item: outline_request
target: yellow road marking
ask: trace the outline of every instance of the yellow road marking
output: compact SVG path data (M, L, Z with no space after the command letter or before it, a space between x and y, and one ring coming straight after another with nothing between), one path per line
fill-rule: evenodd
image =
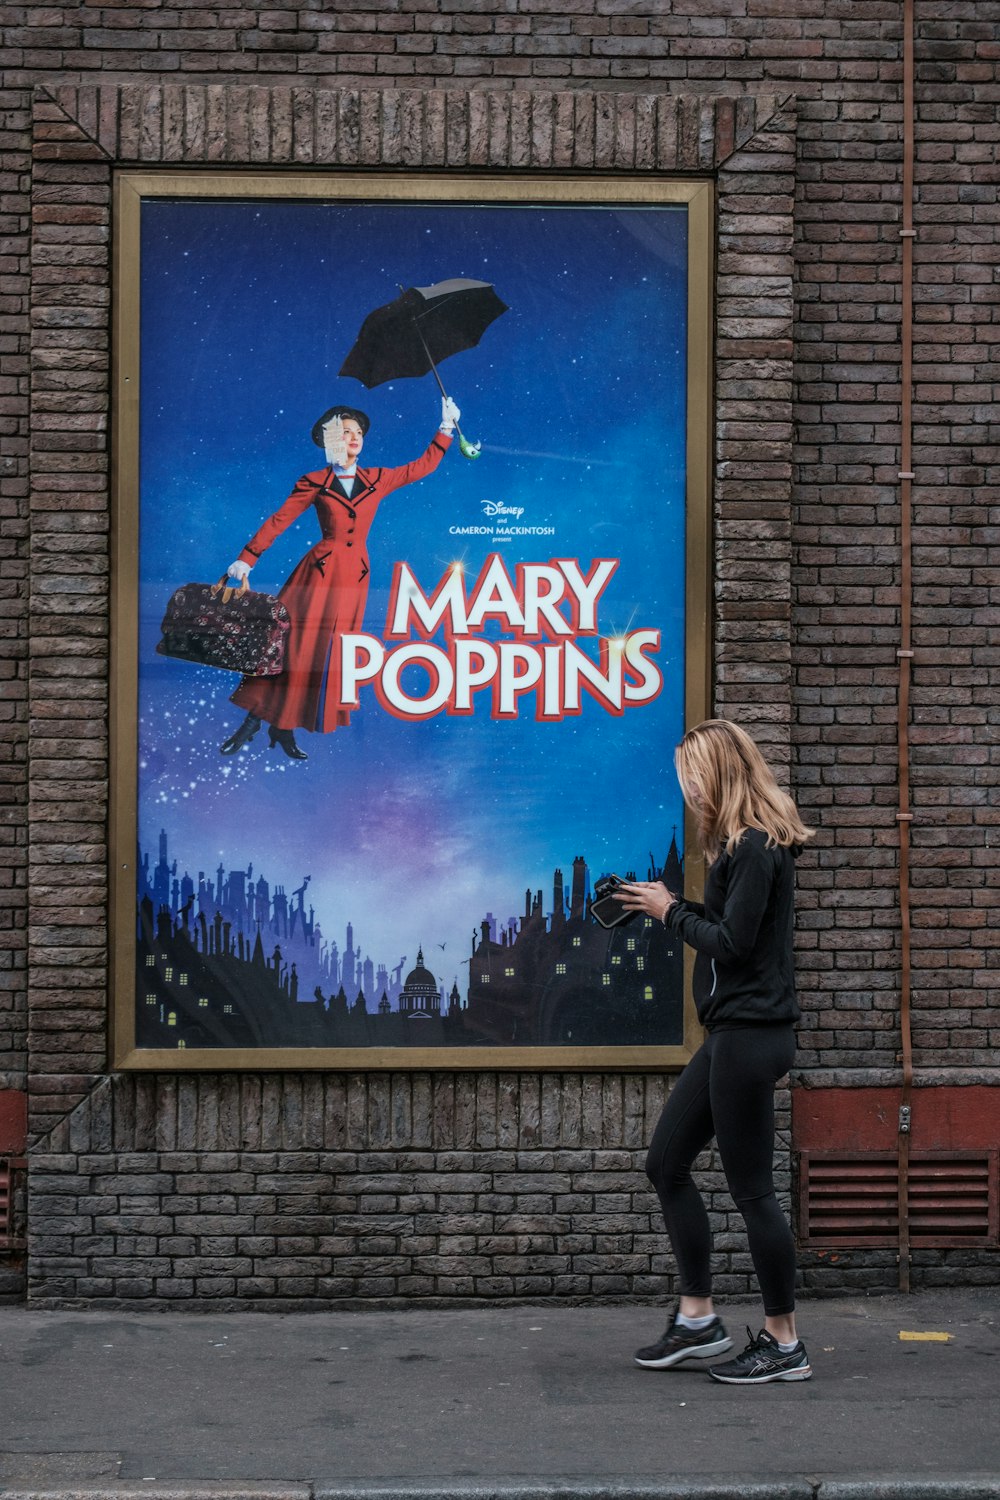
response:
M917 1341L945 1343L951 1341L953 1335L947 1332L933 1332L899 1331L899 1341Z

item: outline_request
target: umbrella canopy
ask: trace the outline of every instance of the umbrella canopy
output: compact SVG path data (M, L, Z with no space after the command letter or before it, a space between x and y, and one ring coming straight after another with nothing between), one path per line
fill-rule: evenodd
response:
M402 291L400 297L368 314L339 374L356 378L369 389L391 379L420 376L433 371L440 384L435 365L446 357L476 346L488 326L508 309L491 284L457 277L425 287L412 287Z

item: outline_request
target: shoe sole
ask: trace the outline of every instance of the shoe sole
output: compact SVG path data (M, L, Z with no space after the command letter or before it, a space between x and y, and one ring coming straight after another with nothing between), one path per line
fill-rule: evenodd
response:
M720 1383L743 1385L771 1383L782 1381L794 1382L808 1380L812 1375L811 1367L805 1366L796 1369L759 1376L747 1377L722 1375L713 1370L708 1371L711 1378Z
M729 1351L733 1346L732 1338L727 1337L712 1344L686 1350L654 1360L641 1359L635 1356L634 1363L644 1368L655 1369L671 1368L690 1360L700 1361Z

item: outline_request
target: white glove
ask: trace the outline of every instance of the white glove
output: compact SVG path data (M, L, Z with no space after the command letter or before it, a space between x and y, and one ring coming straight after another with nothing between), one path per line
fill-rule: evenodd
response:
M348 462L348 449L343 427L343 418L336 416L329 419L323 428L324 448L325 456L328 463L342 467L346 467Z
M441 433L451 434L460 420L460 410L456 403L451 397L445 396L442 400L442 413L440 427Z
M242 561L238 560L231 563L227 570L227 576L235 580L240 584L248 579L250 571L250 565Z

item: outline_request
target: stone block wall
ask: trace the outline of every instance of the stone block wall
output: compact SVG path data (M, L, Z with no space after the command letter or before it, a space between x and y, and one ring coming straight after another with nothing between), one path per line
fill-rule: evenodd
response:
M37 1305L184 1305L207 1299L223 1307L295 1308L466 1304L537 1300L662 1298L669 1283L669 1259L657 1201L642 1171L646 1143L670 1084L666 1075L404 1074L121 1077L103 1079L33 1156L30 1291ZM719 1296L747 1294L752 1267L717 1162L707 1153L700 1174L716 1236L715 1276ZM781 1098L780 1145L787 1188L787 1091Z
M800 873L801 1077L838 1069L846 1084L899 1078L896 717L899 590L901 2L882 0L820 5L804 0L391 0L354 6L198 9L169 3L1 8L0 196L0 1087L29 1088L33 1131L33 1296L152 1296L139 1270L117 1267L134 1229L100 1216L153 1212L140 1190L105 1194L107 1154L122 1177L168 1172L172 1199L205 1164L177 1152L223 1153L237 1200L289 1167L276 1140L232 1135L232 1105L277 1089L282 1102L265 1116L340 1194L352 1152L359 1182L377 1169L367 1158L402 1150L413 1163L373 1216L397 1213L455 1153L515 1152L517 1172L561 1172L559 1197L575 1197L575 1172L606 1172L613 1221L623 1156L632 1153L634 1235L653 1234L640 1156L662 1080L482 1074L449 1079L464 1124L428 1147L422 1126L378 1144L386 1099L436 1096L438 1077L108 1079L107 1050L108 417L110 179L119 163L705 174L719 181L715 492L716 710L750 723L782 766L818 838ZM997 1081L996 784L998 466L997 278L1000 6L993 0L916 0L914 647L911 738L915 1060L952 1078ZM590 1277L589 1293L646 1295L665 1264L660 1246L601 1248L602 1268L559 1270ZM891 1253L848 1254L835 1269L804 1255L804 1277L816 1287L894 1285ZM360 1099L344 1130L297 1133L305 1092ZM974 1278L990 1255L922 1251L915 1276ZM568 1110L566 1128L520 1138L537 1096ZM575 1095L598 1086L612 1096L599 1128L575 1126ZM475 1230L510 1261L506 1206ZM516 1143L499 1135L482 1090L517 1114ZM738 1222L722 1229L732 1240L732 1291L748 1287ZM247 1290L259 1272L241 1267L224 1296L293 1294ZM151 1097L167 1112L162 1140L143 1123ZM339 1275L337 1246L303 1252L329 1257L317 1277ZM241 1235L267 1239L266 1201ZM172 1135L170 1098L186 1099L182 1135ZM511 1165L491 1158L488 1198ZM554 1151L594 1154L547 1167ZM52 1204L76 1203L63 1230Z

